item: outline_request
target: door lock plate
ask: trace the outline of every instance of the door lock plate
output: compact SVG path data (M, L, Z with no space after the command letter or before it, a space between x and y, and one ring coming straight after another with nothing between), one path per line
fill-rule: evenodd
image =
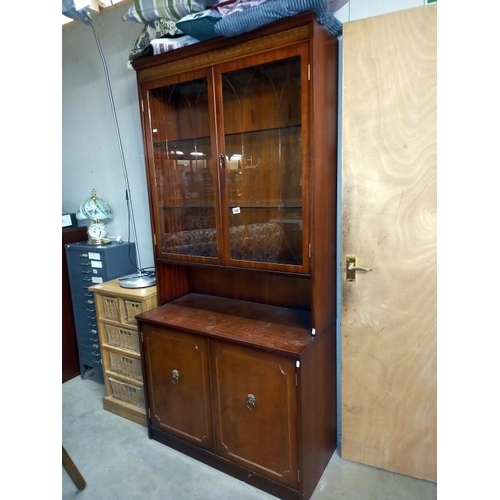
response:
M356 260L357 262L356 256L352 255L347 255L346 258L346 281L349 282L355 282L356 280L356 270L351 268L356 267Z

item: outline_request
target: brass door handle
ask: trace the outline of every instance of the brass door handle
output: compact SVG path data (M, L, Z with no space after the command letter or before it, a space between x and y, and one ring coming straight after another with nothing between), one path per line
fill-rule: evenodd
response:
M354 271L371 272L372 270L372 268L361 267L350 264L347 269L350 271Z
M356 271L363 272L371 272L373 268L357 266L357 259L355 255L346 255L346 282L356 282Z

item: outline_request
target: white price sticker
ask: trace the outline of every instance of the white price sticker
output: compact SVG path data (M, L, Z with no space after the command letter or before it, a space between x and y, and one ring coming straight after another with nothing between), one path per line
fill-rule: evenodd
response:
M232 213L234 214L238 214L241 213L240 207L235 207L232 209Z

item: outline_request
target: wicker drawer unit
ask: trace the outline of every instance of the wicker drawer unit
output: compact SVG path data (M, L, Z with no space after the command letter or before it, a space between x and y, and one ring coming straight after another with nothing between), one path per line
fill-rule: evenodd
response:
M137 289L129 289L120 287L119 280L115 279L89 288L94 294L97 314L98 330L100 340L105 390L105 395L103 399L103 405L104 409L146 426L146 417L139 335L135 316L157 306L157 299L156 286Z

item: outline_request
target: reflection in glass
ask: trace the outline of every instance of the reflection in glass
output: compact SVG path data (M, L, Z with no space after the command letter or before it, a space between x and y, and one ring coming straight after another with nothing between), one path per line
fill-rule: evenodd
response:
M156 194L160 212L162 247L163 252L178 254L209 257L216 257L217 251L215 221L215 203L208 107L207 80L203 78L150 90L150 99L155 172L156 178Z
M302 138L301 115L300 58L296 57L225 73L222 79L226 166L226 198L228 206L230 253L230 259L302 265Z

